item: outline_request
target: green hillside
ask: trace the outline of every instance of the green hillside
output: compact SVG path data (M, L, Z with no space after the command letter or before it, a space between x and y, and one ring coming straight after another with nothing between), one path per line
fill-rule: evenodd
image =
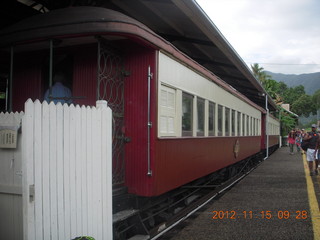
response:
M306 94L312 95L316 90L320 89L320 72L307 74L293 75L295 74L289 74L273 73L268 71L264 71L269 75L275 80L279 82L283 82L289 87L294 87L299 85L303 85L305 89Z

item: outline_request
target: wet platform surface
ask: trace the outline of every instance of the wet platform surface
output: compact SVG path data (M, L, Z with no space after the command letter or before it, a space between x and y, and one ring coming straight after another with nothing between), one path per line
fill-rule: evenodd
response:
M298 239L305 240L318 239L320 223L319 206L317 199L319 199L319 176L309 176L309 172L304 155L297 153L290 155L288 147L284 147L279 149L274 153L257 168L225 194L218 199L213 201L161 238L162 239L186 240L231 239L291 239Z

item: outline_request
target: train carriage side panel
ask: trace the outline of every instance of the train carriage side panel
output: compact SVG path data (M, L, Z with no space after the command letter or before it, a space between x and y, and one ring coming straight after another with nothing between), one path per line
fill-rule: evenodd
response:
M269 115L268 122L269 141L269 147L270 147L274 146L279 145L280 126L280 123L278 119L276 119L273 115Z
M262 134L261 141L261 149L264 150L266 149L267 140L266 129L266 124L268 124L268 129L267 127L269 142L269 148L275 146L279 145L280 125L280 124L279 120L274 117L273 115L269 114L268 118L266 114L262 114L262 121L261 130Z
M238 138L234 137L218 137L214 138L200 138L164 139L158 140L157 145L157 151L158 153L155 160L157 173L155 187L153 195L158 195L216 171L248 157L255 153L259 152L259 137L242 137ZM239 154L236 158L234 150L237 141L240 149Z
M268 116L264 113L262 113L261 116L261 150L265 150L266 148L266 116Z
M43 99L43 92L42 79L43 77L41 67L43 66L42 62L43 58L43 54L39 52L32 52L34 53L16 55L14 61L13 65L14 69L13 80L13 89L12 95L13 93L12 101L13 99L12 105L13 111L24 111L24 105L28 98L30 98L34 101L37 99Z
M126 177L125 182L130 193L142 195L150 195L152 191L154 178L147 175L148 168L147 157L147 151L148 103L148 84L148 66L150 66L153 77L151 81L151 121L154 125L151 129L151 139L154 139L154 134L156 123L154 118L155 114L156 98L156 83L156 51L152 49L135 46L127 54L125 58L125 70L129 72L129 76L125 78L125 135L130 138L130 142L125 145L125 151ZM151 155L153 152L153 141L151 141Z
M260 151L260 132L257 125L261 123L261 112L197 73L192 70L187 66L160 52L159 54L158 89L158 139L156 140L154 166L154 183L152 195L158 195L225 167L252 155ZM215 136L208 136L208 120L205 120L205 131L202 136L198 136L197 131L197 116L193 115L193 129L192 136L182 136L182 95L184 91L194 96L194 111L196 112L196 99L200 98L205 100L205 119L208 119L208 105L209 101L222 105L227 108L246 114L245 119L254 122L255 129L247 126L247 124L241 125L239 129L233 134L227 134L225 130L219 137L217 131ZM217 121L215 124L217 130ZM223 125L227 125L224 121Z

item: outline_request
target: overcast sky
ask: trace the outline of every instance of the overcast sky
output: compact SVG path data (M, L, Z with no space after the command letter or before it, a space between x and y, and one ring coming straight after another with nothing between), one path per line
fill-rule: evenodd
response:
M320 72L320 0L212 0L196 0L201 7L206 13L239 55L248 64L257 63L266 70L277 73L296 74Z

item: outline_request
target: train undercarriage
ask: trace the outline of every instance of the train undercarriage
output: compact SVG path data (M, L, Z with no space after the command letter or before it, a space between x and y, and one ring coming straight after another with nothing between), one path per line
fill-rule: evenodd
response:
M149 239L154 238L174 225L178 221L184 218L207 201L220 196L235 183L239 181L247 174L258 166L265 159L265 150L246 159L208 175L162 195L155 197L141 197L130 194L122 194L113 196L113 213L114 239L129 239L134 237L134 239ZM269 154L275 151L278 146L269 147Z

